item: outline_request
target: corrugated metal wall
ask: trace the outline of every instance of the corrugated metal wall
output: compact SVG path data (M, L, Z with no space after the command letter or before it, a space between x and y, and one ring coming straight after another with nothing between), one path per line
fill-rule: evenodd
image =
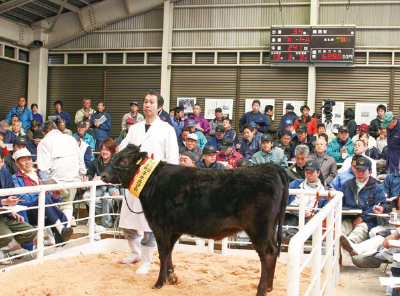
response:
M0 110L0 120L4 120L11 108L18 105L18 98L22 96L26 98L27 94L28 69L28 65L3 59L0 59L0 103L2 107ZM29 99L28 101L28 108L30 108Z
M394 85L393 108L393 112L395 115L400 117L400 69L398 68L393 71L394 75L394 80L393 78Z

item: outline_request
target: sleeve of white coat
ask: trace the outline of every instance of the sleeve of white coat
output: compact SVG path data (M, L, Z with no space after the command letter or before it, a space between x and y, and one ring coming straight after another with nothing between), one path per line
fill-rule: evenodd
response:
M86 175L86 171L87 171L84 161L84 158L80 157L80 151L78 146L76 146L77 153L79 161L79 175L82 176Z
M37 158L38 168L43 172L46 177L49 177L50 175L51 168L52 164L50 151L48 146L47 146L45 142L40 142L38 146L37 153Z
M165 141L165 147L166 151L165 151L167 163L172 164L179 164L179 148L178 146L176 134L174 129L170 126L168 126L167 131L167 136Z

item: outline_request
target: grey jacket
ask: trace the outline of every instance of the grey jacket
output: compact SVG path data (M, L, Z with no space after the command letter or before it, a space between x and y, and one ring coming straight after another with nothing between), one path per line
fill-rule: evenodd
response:
M337 174L337 165L335 159L325 153L322 157L318 157L316 153L312 153L314 154L310 154L310 159L315 160L317 161L321 169L321 173L323 176L328 186L333 179L334 179Z

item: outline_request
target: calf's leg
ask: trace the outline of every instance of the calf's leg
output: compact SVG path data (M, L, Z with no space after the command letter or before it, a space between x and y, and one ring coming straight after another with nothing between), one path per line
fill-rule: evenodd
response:
M170 245L172 246L170 254L168 258L167 265L167 279L169 284L176 284L178 280L174 272L173 264L172 263L172 250L175 244L180 237L182 235L178 234L175 234L171 236Z
M153 289L158 289L162 287L166 283L167 275L168 261L171 255L173 244L171 247L171 242L172 234L160 228L156 229L153 225L153 230L157 241L160 263L160 270L158 279L156 283L153 287Z

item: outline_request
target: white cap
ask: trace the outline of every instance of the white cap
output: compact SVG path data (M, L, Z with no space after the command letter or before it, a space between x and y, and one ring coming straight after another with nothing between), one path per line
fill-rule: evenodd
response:
M15 161L19 159L20 157L31 156L32 156L30 152L27 148L23 148L19 150L14 153L13 156L12 156Z
M198 141L198 136L194 133L190 133L187 137L187 139L191 139L197 141Z

